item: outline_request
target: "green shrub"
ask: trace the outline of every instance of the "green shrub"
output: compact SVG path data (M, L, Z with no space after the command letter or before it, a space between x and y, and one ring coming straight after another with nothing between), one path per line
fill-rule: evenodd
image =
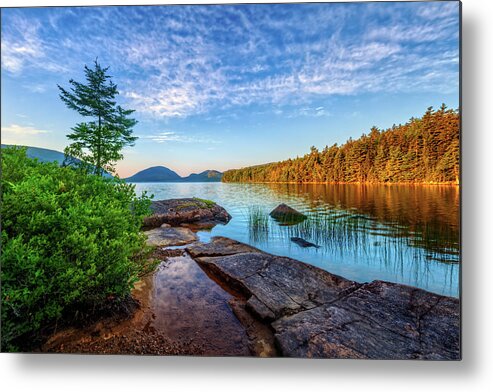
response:
M34 338L41 329L57 321L67 310L95 308L110 298L124 298L128 295L142 268L139 257L145 248L145 237L140 231L143 217L149 212L150 199L145 195L139 198L135 196L134 187L117 179L107 179L68 167L60 167L55 163L42 163L27 158L24 149L8 148L2 150L2 196L1 215L2 219L1 290L2 351L19 348L24 340Z

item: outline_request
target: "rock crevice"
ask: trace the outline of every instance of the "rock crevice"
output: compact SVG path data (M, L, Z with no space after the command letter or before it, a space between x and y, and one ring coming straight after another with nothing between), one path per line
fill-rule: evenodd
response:
M215 276L229 286L239 289L248 297L245 308L272 329L276 345L281 355L295 357L346 358L398 359L423 359L460 360L460 308L458 299L442 296L409 286L381 281L375 281L363 284L355 282L293 259L272 255L236 241L222 237L214 237L209 244L196 243L187 247L187 251L202 268Z

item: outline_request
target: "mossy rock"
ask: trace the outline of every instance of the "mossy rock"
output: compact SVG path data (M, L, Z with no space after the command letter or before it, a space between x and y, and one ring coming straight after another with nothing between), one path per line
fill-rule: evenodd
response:
M219 223L224 224L228 223L231 217L224 208L212 201L198 198L184 198L182 199L172 199L153 201L151 205L152 215L144 219L144 227L149 228L159 227L163 224L169 224L172 226L179 226L183 224L195 224L199 223L202 225L206 224L209 228Z

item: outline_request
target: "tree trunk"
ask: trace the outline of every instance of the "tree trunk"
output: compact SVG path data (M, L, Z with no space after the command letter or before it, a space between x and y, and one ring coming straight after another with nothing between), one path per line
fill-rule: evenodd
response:
M101 117L99 114L98 119L98 132L97 145L96 170L98 175L102 177L101 158Z

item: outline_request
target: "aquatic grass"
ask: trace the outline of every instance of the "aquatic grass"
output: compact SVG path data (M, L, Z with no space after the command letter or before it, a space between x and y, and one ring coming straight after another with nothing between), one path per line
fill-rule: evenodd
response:
M260 184L220 184L211 190L209 185L200 192L196 191L196 185L187 185L188 193L183 192L184 185L168 184L158 186L151 184L144 188L159 194L157 198L167 198L199 195L216 201L227 208L233 217L231 224L214 228L212 234L229 236L258 247L267 252L286 255L304 261L349 278L365 280L365 271L372 271L372 278L381 278L413 285L445 294L457 295L456 290L460 265L459 244L458 193L452 188L427 187L334 185ZM305 221L293 226L281 226L267 214L280 203L285 203L308 216ZM299 237L322 247L318 249L302 248L290 241L292 237Z
M320 251L329 254L336 252L342 255L352 254L355 259L368 260L379 263L394 271L403 273L405 263L410 261L417 266L430 261L436 261L449 264L458 262L458 250L454 249L452 238L448 238L442 242L425 240L434 237L429 236L421 237L413 232L423 233L423 228L410 228L397 223L380 223L373 218L362 214L352 214L347 211L320 209L314 208L309 211L306 219L294 225L281 225L270 219L267 213L259 206L251 206L248 210L248 223L250 240L259 245L268 241L271 235L289 244L291 237L298 237L320 246Z
M248 223L250 239L255 243L259 243L266 242L269 236L269 216L267 212L263 210L260 206L248 206Z

